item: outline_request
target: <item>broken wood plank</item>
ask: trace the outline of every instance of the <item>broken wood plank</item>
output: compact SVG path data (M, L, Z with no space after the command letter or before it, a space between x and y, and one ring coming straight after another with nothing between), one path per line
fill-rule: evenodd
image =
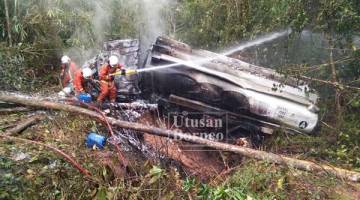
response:
M106 121L112 125L117 127L135 130L144 133L148 133L154 135L171 138L198 144L201 144L208 147L220 150L233 152L247 157L265 161L271 163L288 166L288 167L316 173L324 173L324 172L349 181L360 182L360 173L358 172L352 171L323 164L319 164L309 161L297 159L272 153L239 146L229 144L210 140L196 136L186 134L179 132L145 125L126 121L118 120L110 117L106 117ZM0 92L0 100L3 101L11 102L28 106L38 107L71 112L80 114L95 118L101 121L104 121L104 117L99 113L80 107L69 105L33 98L27 98L13 95L4 92Z
M12 136L21 132L30 126L31 126L37 123L41 120L44 119L44 116L40 115L37 115L33 116L20 122L19 123L19 124L12 128L6 131L11 135L8 136Z

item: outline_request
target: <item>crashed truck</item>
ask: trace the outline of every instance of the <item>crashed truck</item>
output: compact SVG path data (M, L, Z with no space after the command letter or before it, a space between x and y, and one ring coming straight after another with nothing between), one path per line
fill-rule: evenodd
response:
M209 115L226 114L228 120L231 124L232 129L236 128L269 134L279 128L292 132L313 133L318 124L318 109L316 105L318 96L304 81L282 75L271 69L253 65L240 60L223 55L204 50L194 49L188 45L166 37L158 37L151 50L147 51L143 63L139 64L139 40L117 40L106 42L104 46L104 52L93 60L97 69L104 63L109 56L113 54L118 55L126 66L132 69L139 70L137 74L129 76L117 76L115 80L118 88L118 101L130 100L131 101L140 98L158 103L159 110L176 107L180 111L195 111ZM155 70L146 70L153 67Z

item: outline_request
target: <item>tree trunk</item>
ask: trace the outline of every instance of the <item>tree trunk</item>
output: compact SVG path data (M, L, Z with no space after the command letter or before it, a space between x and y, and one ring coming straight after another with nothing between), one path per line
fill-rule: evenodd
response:
M216 149L220 150L233 152L244 156L273 163L279 164L298 169L313 172L323 172L328 173L340 178L352 181L359 182L360 180L360 173L330 166L318 164L308 161L296 159L271 153L238 146L214 141L170 130L149 126L138 123L134 123L115 119L107 116L106 119L111 125L123 128L135 130L141 132L168 138L177 139L193 143L199 144ZM0 101L10 102L30 106L59 110L76 113L89 116L104 122L104 119L102 115L96 112L90 110L75 106L52 102L34 98L20 96L18 95L12 95L8 93L0 92Z
M328 36L330 51L330 62L332 78L332 81L334 85L339 85L338 79L337 78L336 67L333 56L334 43L333 39L329 34ZM339 87L335 87L335 101L337 116L337 124L340 124L341 122L342 117L341 98L341 92Z
M6 17L7 29L9 46L11 47L12 46L12 42L11 27L9 15L9 11L8 7L7 0L4 0L5 16Z

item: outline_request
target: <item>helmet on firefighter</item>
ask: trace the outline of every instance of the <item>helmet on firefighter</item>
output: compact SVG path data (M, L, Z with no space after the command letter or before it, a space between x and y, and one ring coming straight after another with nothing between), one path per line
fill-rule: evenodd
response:
M67 55L63 55L65 56L62 56L61 61L62 64L66 64L70 63L70 59L71 60Z
M92 70L88 67L82 69L83 77L86 79L90 78L92 75Z
M119 58L117 56L113 55L109 57L109 63L111 66L115 66L115 65L119 64Z
M61 97L65 97L71 94L72 90L71 87L67 86L68 87L62 88L64 89L57 94Z
M70 95L72 91L72 88L68 86L62 89L64 90L62 90L66 95Z

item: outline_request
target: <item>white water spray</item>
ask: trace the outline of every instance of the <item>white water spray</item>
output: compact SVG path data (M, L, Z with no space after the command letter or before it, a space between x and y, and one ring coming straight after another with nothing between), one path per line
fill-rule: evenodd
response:
M277 32L265 35L252 41L250 41L243 43L236 47L225 52L221 53L221 55L227 56L243 50L247 48L263 44L264 43L274 40L280 37L288 35L291 33L291 29L289 29L279 32Z
M256 46L276 39L280 37L288 35L292 32L289 28L286 30L265 35L252 41L247 42L243 43L236 47L224 52L219 54L220 55L212 58L199 59L192 61L188 61L185 63L178 62L176 63L165 65L147 68L137 70L139 71L137 72L143 72L148 71L159 70L173 67L185 64L190 67L199 67L200 64L214 60L223 56L227 56L235 53L250 47Z

